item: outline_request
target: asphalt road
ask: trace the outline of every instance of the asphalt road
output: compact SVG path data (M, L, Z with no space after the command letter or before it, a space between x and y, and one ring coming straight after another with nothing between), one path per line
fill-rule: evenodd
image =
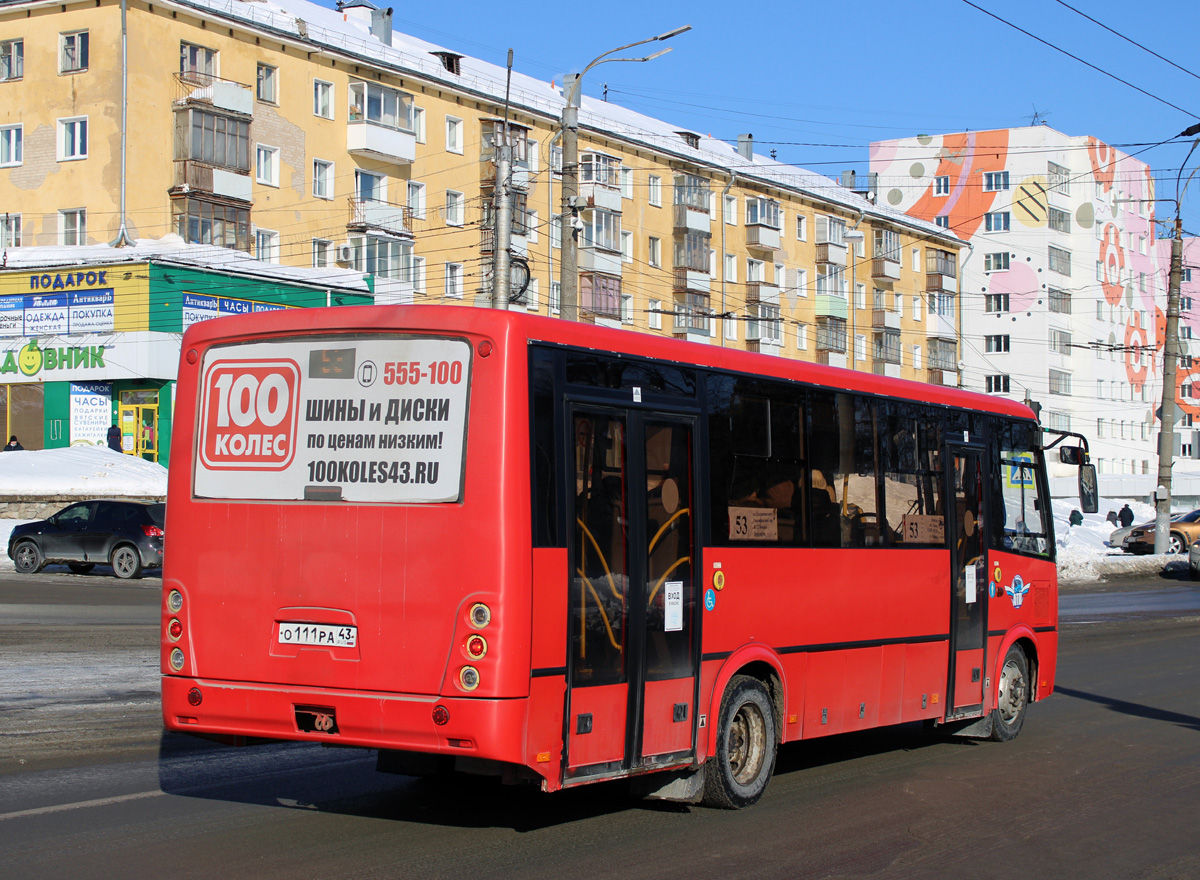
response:
M1031 707L1022 736L1007 744L934 739L909 726L789 745L782 750L768 793L756 807L738 813L630 800L621 785L597 786L551 795L468 780L446 786L373 773L373 759L361 752L300 745L229 749L159 732L157 696L157 582L52 576L32 589L0 578L0 864L6 876L29 878L227 877L232 878L553 877L914 877L1192 878L1200 876L1195 813L1200 800L1200 616L1184 608L1087 610L1063 627L1057 695ZM1200 597L1200 587L1160 581L1111 589L1105 595L1152 593ZM77 680L58 695L46 682Z

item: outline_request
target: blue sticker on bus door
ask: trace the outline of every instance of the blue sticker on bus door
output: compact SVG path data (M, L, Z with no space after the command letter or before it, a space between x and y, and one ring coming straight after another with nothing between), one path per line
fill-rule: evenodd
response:
M706 590L704 600L705 609L708 611L712 611L715 607L716 597L715 591L711 588Z

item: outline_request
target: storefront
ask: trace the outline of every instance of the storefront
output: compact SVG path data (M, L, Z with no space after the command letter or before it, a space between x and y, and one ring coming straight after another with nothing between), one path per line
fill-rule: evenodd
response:
M111 425L120 426L122 452L167 464L176 373L183 331L193 323L231 314L332 305L369 304L374 300L361 274L257 265L292 277L283 279L164 259L133 262L15 269L0 272L0 420L5 440L14 434L25 449L58 448L73 445L105 445ZM26 264L40 248L27 248L17 252Z

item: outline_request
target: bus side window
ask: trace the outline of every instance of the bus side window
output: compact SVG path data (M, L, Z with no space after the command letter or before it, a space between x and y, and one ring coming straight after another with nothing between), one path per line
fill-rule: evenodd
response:
M812 489L814 545L829 547L861 547L882 546L888 542L880 521L876 475L876 436L878 417L876 406L872 401L852 395L827 392L813 392L810 399L810 463L809 484ZM835 529L826 515L823 493L836 507Z
M881 445L886 521L894 542L905 545L946 546L945 532L941 456L939 452L942 442L940 424L936 414L921 406L892 401L889 405L886 437Z

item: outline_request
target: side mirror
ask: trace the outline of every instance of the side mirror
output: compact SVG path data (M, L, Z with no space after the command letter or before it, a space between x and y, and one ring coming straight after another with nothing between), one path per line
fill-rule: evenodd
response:
M1098 496L1096 472L1095 465L1089 464L1080 465L1079 476L1079 495L1081 507L1084 513L1098 513Z
M1086 455L1080 447L1060 447L1060 461L1065 464L1078 466L1086 463Z

